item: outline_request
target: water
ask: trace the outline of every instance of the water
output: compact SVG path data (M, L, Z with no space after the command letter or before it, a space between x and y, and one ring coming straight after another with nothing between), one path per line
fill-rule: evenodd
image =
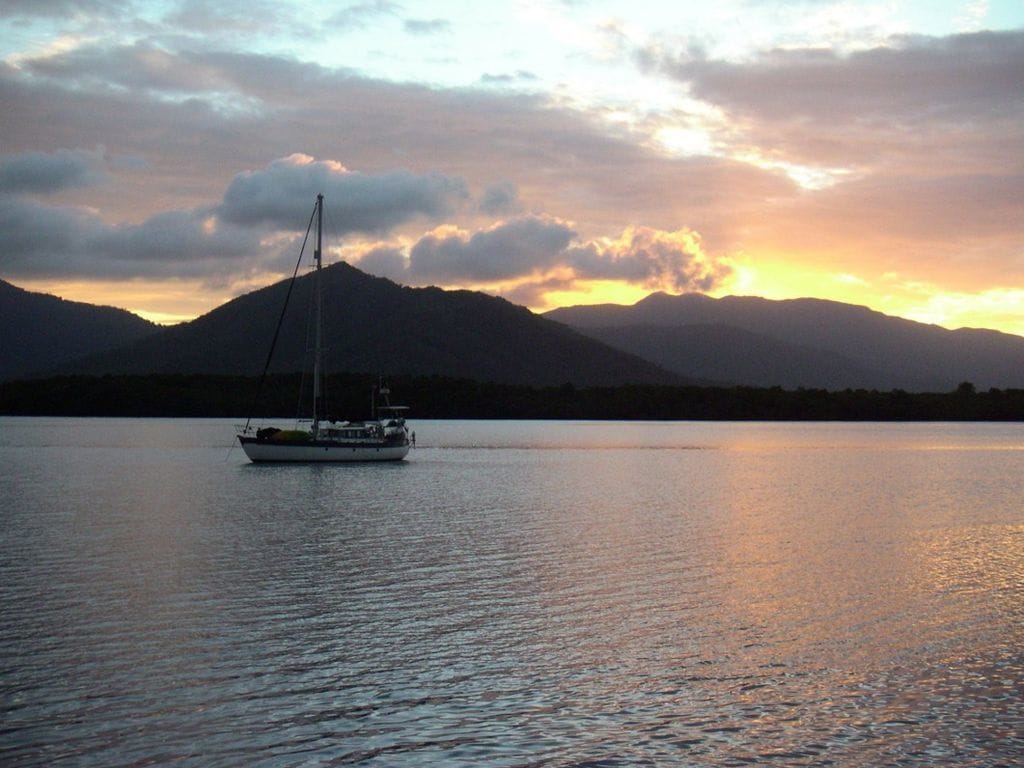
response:
M1018 765L1024 739L1024 432L1022 425L415 422L419 445L401 465L256 466L230 447L233 425L221 421L4 419L0 419L0 764L7 766L237 766L417 765L564 766L689 765Z

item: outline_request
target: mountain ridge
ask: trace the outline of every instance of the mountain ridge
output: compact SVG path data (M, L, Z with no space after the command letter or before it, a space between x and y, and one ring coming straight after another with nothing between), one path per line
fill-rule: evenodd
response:
M811 298L776 301L759 297L653 293L633 305L602 304L560 308L541 315L497 297L473 291L406 287L339 262L322 270L326 296L325 371L445 376L526 385L694 384L712 386L948 391L966 380L981 388L1024 387L1024 338L988 329L947 329L887 315L864 306ZM194 373L256 375L262 370L289 284L286 279L234 299L189 322L163 328L122 310L32 293L0 280L0 379L59 373L100 374ZM310 304L313 280L310 273L297 279L270 372L306 370L311 337L305 307Z
M986 329L948 329L887 315L863 306L812 298L777 300L745 296L729 296L717 299L700 294L669 295L657 292L632 305L588 305L556 309L544 314L621 349L627 348L681 375L694 375L698 356L680 345L695 326L705 327L705 344L717 345L722 357L720 366L732 370L732 384L766 386L764 344L776 344L795 357L808 373L773 383L793 387L901 389L917 391L945 391L966 380L982 387L1024 387L1024 337ZM729 339L739 331L763 337L761 348L750 343L730 346ZM853 365L845 387L834 373ZM660 334L663 342L655 353L653 339ZM664 339L674 339L675 349L666 349ZM644 334L637 328L661 329Z
M500 298L473 291L405 287L339 262L322 269L324 300L324 370L334 371L453 376L515 384L550 385L554 384L607 385L630 383L686 384L685 379ZM78 361L68 372L92 374L199 373L255 375L262 371L288 289L288 279L235 298L191 322L169 327L125 347ZM312 340L308 313L314 284L312 273L296 278L270 368L271 372L305 371Z
M160 327L124 309L72 301L48 294L29 291L0 279L0 380L47 374L84 355L93 354L116 348L158 331Z

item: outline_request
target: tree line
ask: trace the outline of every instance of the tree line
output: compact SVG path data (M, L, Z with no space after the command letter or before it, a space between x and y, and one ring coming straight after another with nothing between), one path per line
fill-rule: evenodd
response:
M553 387L536 387L433 376L391 376L392 404L409 405L411 418L657 420L859 420L870 421L925 420L1024 421L1024 389L978 391L969 381L946 393L912 393L904 391L841 390L645 385L579 387L569 384ZM298 374L270 376L260 387L257 378L213 375L152 374L146 375L65 376L0 383L0 414L9 415L169 417L300 417L311 413L308 381ZM371 390L379 378L358 373L327 376L324 389L329 416L354 420L370 416Z

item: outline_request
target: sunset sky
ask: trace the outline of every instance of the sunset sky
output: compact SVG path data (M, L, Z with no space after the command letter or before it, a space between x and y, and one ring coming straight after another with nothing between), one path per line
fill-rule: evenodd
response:
M291 273L317 192L325 193L329 262L341 260L404 284L478 288L540 311L567 304L635 301L654 290L835 299L946 327L977 326L1024 334L1024 2L1017 0L726 0L703 2L548 0L318 3L293 0L4 0L0 13L0 277L27 289L124 308L163 323L188 319Z

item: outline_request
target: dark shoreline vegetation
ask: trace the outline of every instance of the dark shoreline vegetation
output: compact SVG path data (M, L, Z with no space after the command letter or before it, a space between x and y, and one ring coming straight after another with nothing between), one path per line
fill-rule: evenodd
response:
M569 383L555 387L532 387L432 376L398 376L389 378L394 403L410 405L410 418L653 420L1003 421L1024 421L1024 389L977 391L968 381L947 393L910 393L903 391L843 390L637 385L609 387L577 387ZM0 415L143 417L293 417L310 409L295 396L304 381L300 374L271 375L264 384L257 406L252 407L258 379L254 377L206 375L156 374L146 375L65 376L0 383ZM327 377L325 389L332 416L353 419L369 416L369 392L377 377L360 374L339 374Z

